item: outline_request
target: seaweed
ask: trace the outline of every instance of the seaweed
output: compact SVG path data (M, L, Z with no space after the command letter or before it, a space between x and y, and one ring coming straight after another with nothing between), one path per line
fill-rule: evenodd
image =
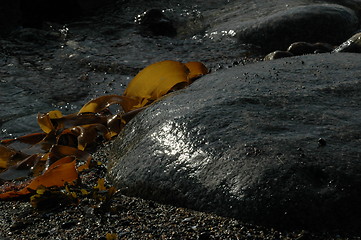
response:
M117 136L128 122L141 111L160 99L168 93L186 87L199 77L208 73L207 69L201 62L189 62L184 64L176 61L167 60L149 65L137 74L132 80L122 95L108 95L95 98L87 103L76 113L64 115L57 109L44 114L38 114L37 120L40 128L43 132L0 141L0 199L11 199L30 195L32 205L37 206L44 198L48 199L58 195L56 188L65 187L67 195L73 198L77 197L76 191L70 191L71 187L77 184L82 172L89 168L93 160L90 153L99 142L109 141ZM97 185L92 192L94 198L104 202L117 191L112 187L108 189L104 186L104 179L99 179ZM109 107L113 105L118 105L120 110L113 114ZM81 188L80 194L85 195L91 194L86 190Z

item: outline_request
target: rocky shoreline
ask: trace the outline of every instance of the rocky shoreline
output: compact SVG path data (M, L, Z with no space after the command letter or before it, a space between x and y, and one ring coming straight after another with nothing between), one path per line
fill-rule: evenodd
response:
M97 239L101 240L124 239L191 239L208 240L217 239L222 240L227 239L290 240L357 240L361 237L341 234L337 232L312 232L300 229L292 231L264 227L251 224L232 218L221 217L214 214L196 211L175 206L160 204L153 201L122 195L120 190L107 203L96 202L92 197L86 198L79 197L79 203L67 205L59 199L54 199L44 205L39 209L33 207L26 198L20 201L0 201L1 218L0 223L0 240L50 239ZM105 177L104 164L92 169L90 174L92 180L85 182L90 188L94 186L94 179ZM94 160L106 163L109 145L94 154Z
M107 147L94 153L96 163L78 189L52 194L43 203L29 202L29 197L19 201L0 201L0 239L281 239L360 239L359 235L351 231L334 228L325 230L297 227L306 217L291 211L291 229L264 227L268 224L252 225L254 212L258 219L273 219L268 210L275 194L281 201L285 197L277 189L278 185L288 191L287 176L296 184L300 179L302 189L313 192L317 201L318 196L346 196L341 207L349 206L348 211L357 217L357 205L347 205L348 196L357 196L359 176L356 172L359 136L354 130L359 124L357 119L358 85L357 57L346 55L344 62L330 53L322 60L325 55L293 57L279 62L248 66L274 51L266 60L323 52L361 51L358 34L339 47L334 48L359 31L361 6L358 0L320 1L298 0L285 5L283 1L256 1L251 5L246 1L211 1L206 4L200 0L180 4L176 1L109 1L113 4L102 6L96 11L79 0L76 7L77 12L68 19L47 18L34 20L35 26L27 26L17 14L0 28L11 34L1 38L1 55L0 136L8 138L35 131L36 127L35 116L37 112L46 112L56 108L66 113L74 112L89 99L106 94L120 94L130 80L139 70L153 62L171 59L183 62L192 61L203 61L211 71L211 84L193 86L184 92L205 89L202 100L217 101L225 97L227 91L235 94L237 87L226 90L234 79L256 90L275 91L281 95L270 102L264 101L267 94L256 100L253 93L237 100L227 99L224 108L240 105L248 109L249 117L254 117L274 106L282 110L272 117L287 121L286 125L268 121L261 129L261 135L265 133L282 138L287 131L293 132L293 118L283 114L291 97L304 92L295 101L291 113L298 109L300 102L317 99L308 103L312 106L321 102L336 111L340 109L347 113L338 115L326 109L322 116L317 112L310 114L306 108L295 118L302 126L335 121L331 125L323 126L292 145L289 140L285 141L279 151L272 149L267 154L269 143L257 141L250 144L240 143L238 151L244 154L246 160L253 159L252 172L262 156L274 156L278 164L296 156L294 167L274 169L267 173L285 173L284 178L263 179L265 188L251 189L259 201L250 201L246 215L250 222L229 217L238 216L218 211L230 203L223 203L222 194L230 189L236 192L240 189L235 176L229 186L225 179L221 196L215 191L198 198L197 187L180 191L189 180L172 182L179 173L158 177L151 160L145 150L137 168L136 161L115 167L114 148ZM107 178L108 169L114 181L106 186L116 184L120 191L109 197L104 197L110 190L80 197L81 188L93 191L98 179ZM224 177L221 166L205 172L205 186L218 171L219 178L211 181L216 186ZM216 141L211 145L219 148L212 157L229 149L229 156L235 155L226 139L224 146ZM335 134L317 135L319 129L335 129L339 121L346 125ZM285 98L282 83L276 84L282 78L289 82L289 89L297 89ZM169 189L175 186L181 198L169 200ZM291 197L295 203L308 206L307 201L297 194ZM305 81L292 85L290 81L305 77L316 79L316 83ZM151 191L159 182L163 183L163 196ZM157 111L160 104L140 116L153 120L152 111ZM166 106L181 96L183 91L165 99ZM19 14L20 1L15 1L10 12ZM201 134L203 128L190 128L187 134ZM221 130L233 125L226 119L225 124L219 123ZM134 181L145 182L140 193ZM207 115L222 116L229 113L211 113L205 107ZM259 71L258 66L271 67L267 73ZM325 77L329 75L340 77L331 83ZM334 159L338 168L327 164L327 159ZM184 127L189 119L206 119L198 116L183 119ZM323 153L320 165L315 164L319 152ZM246 182L261 176L256 174L242 180ZM212 211L212 198L217 199L218 205ZM209 140L195 138L194 143L203 143ZM133 127L138 128L143 124L139 118ZM351 101L346 105L339 104L338 99ZM175 156L162 157L164 164ZM202 172L195 169L190 179ZM338 165L336 155L346 163ZM169 144L162 144L157 151L167 148ZM250 130L257 120L246 124ZM233 78L230 82L219 81L218 77L222 79ZM167 132L158 131L163 137L167 139ZM178 206L194 208L205 211L196 211ZM329 102L321 96L332 96ZM128 167L128 173L117 170ZM158 199L171 205L158 204ZM298 41L298 50L291 46ZM357 74L351 77L350 67ZM98 6L96 1L91 1L91 6ZM345 83L338 80L349 77ZM210 213L215 211L224 218ZM184 147L177 154L182 156ZM319 90L319 96L311 95ZM253 131L247 137L256 136ZM285 199L282 203L291 206ZM323 208L329 213L332 208ZM267 85L263 79L271 80ZM255 111L261 106L263 111ZM185 156L190 156L187 148ZM224 157L225 163L231 159ZM210 88L216 82L216 88ZM348 119L354 119L350 125ZM295 147L300 142L304 145Z
M257 226L241 222L235 219L225 218L215 215L167 205L163 205L138 198L133 198L122 195L115 195L110 205L111 210L92 213L94 207L84 202L77 206L66 207L48 211L36 211L30 207L28 202L0 202L0 209L2 213L0 232L0 240L41 239L158 239L238 239L300 240L304 239L325 240L355 240L361 238L357 237L339 235L335 233L314 233L302 230L291 232Z

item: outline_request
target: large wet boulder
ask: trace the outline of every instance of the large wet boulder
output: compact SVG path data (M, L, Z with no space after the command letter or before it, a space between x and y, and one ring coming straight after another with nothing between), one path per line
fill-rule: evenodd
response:
M361 133L361 113L360 109L361 93L361 58L356 54L348 53L328 54L322 54L301 56L256 63L215 72L201 78L188 88L175 93L151 106L130 122L120 137L115 140L109 159L109 177L125 194L232 217L256 223L283 228L304 228L318 230L360 231L361 221Z
M241 21L234 26L240 43L248 43L260 46L264 51L268 52L279 49L284 50L292 43L297 41L312 42L325 42L336 45L340 44L349 37L357 30L359 22L357 15L354 11L344 6L333 4L313 4L315 5L298 6L263 17L247 21Z

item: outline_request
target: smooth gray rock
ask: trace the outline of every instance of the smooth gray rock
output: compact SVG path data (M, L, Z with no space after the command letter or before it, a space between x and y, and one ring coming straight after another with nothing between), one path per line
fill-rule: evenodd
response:
M212 212L261 224L283 228L304 228L318 230L360 231L361 219L361 150L360 146L361 112L361 59L358 54L339 53L301 56L256 63L215 72L201 78L188 88L175 93L145 110L129 123L122 135L115 140L109 159L109 178L126 194L199 210Z
M240 43L248 43L260 46L264 51L268 52L276 50L284 50L292 43L297 41L312 42L325 42L336 45L341 43L350 36L357 30L359 22L358 18L355 12L349 8L334 4L313 4L315 5L300 6L294 7L287 10L278 12L268 16L244 22L242 21L235 27Z

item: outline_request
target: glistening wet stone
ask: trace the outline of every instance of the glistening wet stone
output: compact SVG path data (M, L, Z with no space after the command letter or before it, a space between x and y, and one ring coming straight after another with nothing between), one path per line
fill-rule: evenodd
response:
M358 231L361 223L361 180L360 143L361 112L359 107L361 86L361 62L359 55L347 53L331 54L327 53L294 57L246 65L218 71L201 78L188 88L169 96L138 115L126 128L124 132L114 143L108 168L110 178L126 194L233 217L259 224L289 229L335 230L349 232ZM320 145L320 138L325 144Z

